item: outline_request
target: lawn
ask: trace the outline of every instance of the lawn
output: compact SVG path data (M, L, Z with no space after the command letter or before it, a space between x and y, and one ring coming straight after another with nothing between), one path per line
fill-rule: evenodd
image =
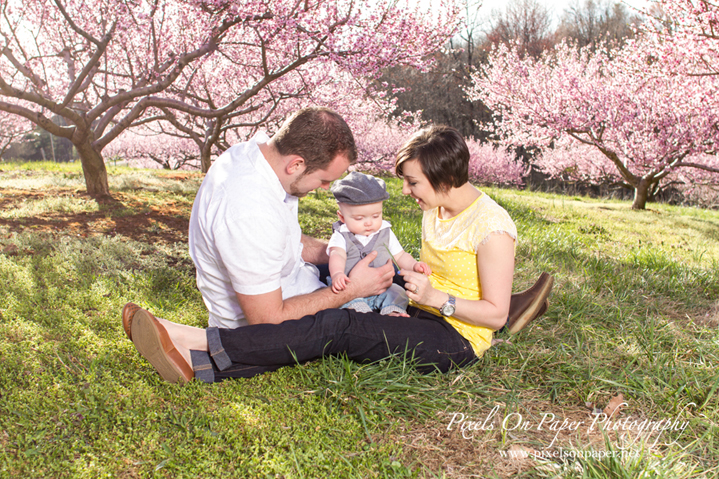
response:
M111 200L98 202L86 196L79 165L0 164L0 328L0 477L275 477L298 478L323 477L717 477L719 468L719 211L651 204L647 211L631 211L630 203L503 189L483 189L509 211L519 230L514 290L526 289L542 270L554 274L556 281L548 314L525 330L492 348L474 367L445 374L416 374L410 361L396 358L361 366L340 357L317 361L250 379L207 385L195 382L183 386L164 383L124 335L120 320L121 307L130 300L167 319L201 327L206 325L206 311L195 285L193 265L187 251L187 228L193 197L203 177L199 173L147 171L110 167ZM385 213L408 252L419 255L421 213L413 201L400 195L401 184L392 178ZM300 219L305 233L327 238L336 215L331 195L321 190L300 201Z

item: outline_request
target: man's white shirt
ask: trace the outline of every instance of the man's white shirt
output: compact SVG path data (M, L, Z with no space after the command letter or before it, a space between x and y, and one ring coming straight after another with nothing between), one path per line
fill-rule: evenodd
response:
M209 325L224 328L234 328L248 324L234 292L246 295L257 295L271 292L281 288L283 299L312 292L325 286L319 279L319 274L315 266L302 260L301 229L298 220L298 198L286 193L278 178L256 144L270 141L266 134L259 133L249 141L233 146L221 155L210 168L195 198L189 226L189 250L197 271L197 284L209 313Z

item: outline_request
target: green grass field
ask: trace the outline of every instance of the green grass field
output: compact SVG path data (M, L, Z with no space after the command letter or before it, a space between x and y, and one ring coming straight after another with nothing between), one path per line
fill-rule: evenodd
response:
M542 270L554 274L556 281L548 313L524 331L489 350L475 366L446 374L418 375L409 361L390 359L373 365L359 365L342 358L325 359L253 378L209 385L193 382L185 386L165 384L124 335L119 316L124 303L131 300L167 319L203 327L207 318L187 249L187 221L201 175L110 168L111 201L97 202L83 194L84 184L78 165L0 165L0 384L0 478L55 477L263 477L307 478L322 477L507 477L666 478L719 476L719 211L651 204L646 211L632 211L629 203L500 189L483 189L509 211L519 230L514 290L526 289ZM392 193L384 212L409 253L419 254L421 213L412 200L401 196L399 180L387 180ZM330 194L320 191L300 201L301 221L305 233L328 238L336 209ZM602 412L620 393L626 403L608 420Z

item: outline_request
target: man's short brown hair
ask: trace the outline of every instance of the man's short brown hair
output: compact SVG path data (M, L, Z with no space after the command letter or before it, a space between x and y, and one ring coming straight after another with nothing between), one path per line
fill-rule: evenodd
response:
M350 128L341 116L332 110L324 107L309 107L299 110L291 115L273 137L274 144L281 155L297 155L303 158L306 169L303 174L307 174L320 169L326 169L336 156L344 153L352 164L357 159L357 151L354 139Z
M402 146L397 155L395 171L398 177L403 178L403 163L412 160L418 160L423 173L428 179L433 189L438 192L446 192L453 187L459 187L468 182L468 170L470 155L467 145L459 132L454 128L442 125L438 125L425 128L417 132Z

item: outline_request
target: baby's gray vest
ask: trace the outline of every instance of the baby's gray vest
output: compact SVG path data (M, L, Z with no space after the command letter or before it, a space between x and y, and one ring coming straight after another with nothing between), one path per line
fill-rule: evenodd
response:
M379 267L385 265L390 258L390 254L388 251L390 235L390 228L384 228L379 231L366 246L362 245L352 232L340 232L344 237L346 244L346 251L347 257L345 270L345 274L349 274L351 270L357 263L371 252L376 250L378 254L376 258L370 263L370 267ZM342 223L338 221L333 224L333 230L338 232Z

